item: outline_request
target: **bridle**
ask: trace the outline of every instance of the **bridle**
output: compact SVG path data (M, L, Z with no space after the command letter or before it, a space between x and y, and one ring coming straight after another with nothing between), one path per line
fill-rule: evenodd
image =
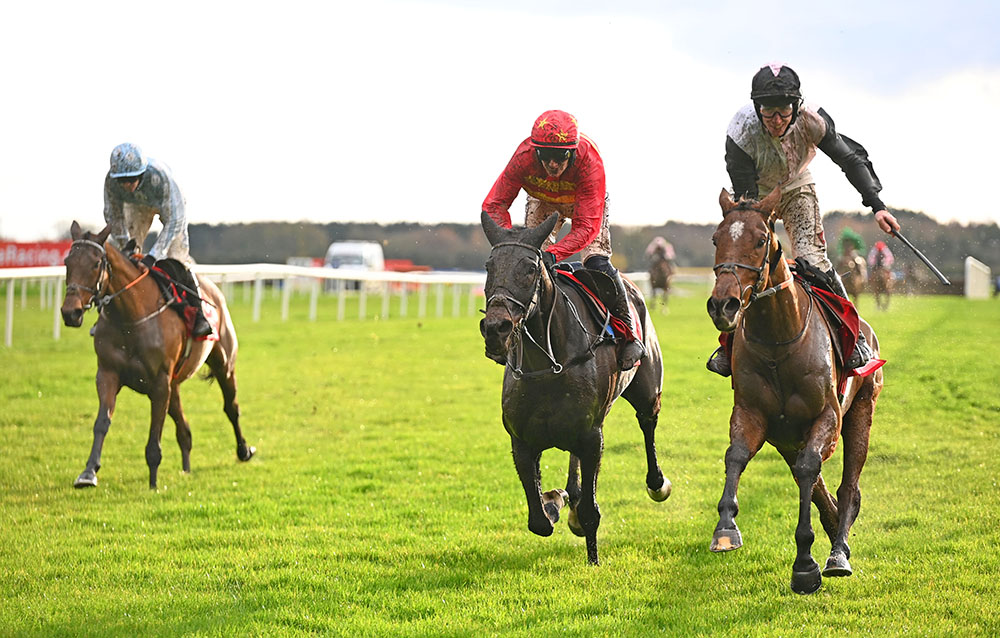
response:
M93 247L99 251L100 257L97 276L94 285L90 287L75 283L68 283L66 286L66 295L79 294L80 290L90 293L90 299L81 307L85 311L93 307L103 308L104 304L99 298L102 293L103 286L110 278L110 266L104 246L91 240L85 239L77 239L72 242L71 249L76 247L85 245Z
M510 291L502 286L497 288L486 300L486 311L495 303L502 304L509 316L513 318L512 305L522 309L521 317L514 323L511 334L511 342L506 363L515 379L550 374L559 374L569 367L582 362L593 356L594 350L603 337L599 335L584 354L573 358L565 364L558 363L552 349L552 322L555 312L551 308L546 323L545 348L537 341L527 328L527 322L538 312L542 278L542 269L546 267L542 262L542 252L538 247L520 242L501 242L494 245L493 249L504 247L516 247L526 249L533 253L536 274L532 287L532 295L526 304L522 302L512 295ZM522 368L524 357L524 335L550 360L551 366L541 370L524 372ZM558 286L552 285L556 292L564 297L572 314L582 330L587 331L575 307Z
M765 274L769 274L774 268L782 257L782 250L780 242L774 242L774 229L773 222L767 222L767 249L759 267L736 262L725 262L717 264L712 268L717 278L723 274L732 274L737 280L738 287L742 285L737 272L738 267L757 273L757 278L753 283L740 289L740 312L742 313L757 299L768 297L789 286L793 283L794 279L790 277L779 284L766 289L762 289L765 281ZM772 243L778 245L772 256L771 247Z
M146 269L137 277L117 291L110 294L104 294L110 281L111 269L106 250L100 243L87 239L77 239L72 242L71 248L81 245L95 247L99 252L100 256L97 276L94 285L90 287L75 283L67 283L66 288L66 295L77 294L82 290L90 293L90 299L82 306L83 312L95 306L101 312L116 298L126 292L149 274L150 270ZM134 326L145 322L160 314L169 307L169 303L165 303L151 314L133 322Z

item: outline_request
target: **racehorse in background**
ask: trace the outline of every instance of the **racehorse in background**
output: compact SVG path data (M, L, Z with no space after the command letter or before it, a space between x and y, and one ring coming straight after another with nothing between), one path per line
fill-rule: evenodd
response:
M234 429L239 460L248 461L256 449L247 445L240 427L234 368L238 345L234 328L223 295L211 281L199 277L207 314L218 314L218 326L213 326L215 339L193 340L182 317L172 310L148 270L132 262L107 240L110 226L96 234L86 232L74 221L71 227L72 246L66 258L66 292L61 311L66 326L80 327L87 309L97 307L100 314L93 333L98 362L97 383L99 406L91 452L84 470L75 481L74 487L96 486L103 444L111 423L117 396L124 385L150 398L151 422L145 451L150 488L156 488L158 468L162 457L160 442L165 418L168 412L176 425L176 437L181 450L183 471L190 472L191 431L182 409L179 387L206 362L222 390L224 410Z
M595 498L598 473L603 451L603 423L614 401L621 395L632 405L644 436L647 466L646 489L652 500L663 501L670 495L671 482L664 478L657 460L654 439L659 414L662 380L661 354L656 334L638 289L627 283L647 354L635 369L620 372L615 348L606 343L607 320L601 323L587 311L584 291L555 282L556 275L543 264L541 247L557 221L556 213L537 227L502 229L484 211L481 224L493 248L487 262L486 307L480 326L487 357L505 365L502 395L502 423L509 434L515 466L527 499L529 531L542 536L550 536L564 504L569 506L568 524L574 534L585 537L589 563L598 564L597 532L601 515ZM540 453L554 447L571 452L566 489L541 492Z
M875 404L884 382L880 366L867 376L850 376L841 390L842 365L819 303L792 275L774 232L775 208L781 197L777 188L760 203L732 200L724 189L719 199L724 217L714 234L716 279L707 309L717 329L732 335L731 361L734 404L730 420L730 444L725 455L726 482L718 507L720 517L709 549L718 552L741 548L743 539L734 519L738 512L737 489L741 473L766 441L775 447L790 467L799 489L798 521L795 532L797 554L793 564L791 586L796 593L810 593L819 589L823 576L846 576L852 573L848 535L860 509L859 478L866 459ZM810 553L814 538L810 501L818 507L822 525L832 543L831 553L822 572ZM821 464L831 457L842 434L844 446L843 476L835 499L829 492L821 474ZM878 359L878 340L866 322L859 323Z
M651 293L651 302L655 303L659 299L665 307L668 301L673 276L675 272L673 247L662 237L658 236L649 244L646 250Z
M868 271L865 259L855 251L853 250L842 256L838 270L842 273L842 279L847 292L856 305L865 288L868 280Z
M881 262L877 261L871 270L870 277L870 286L872 294L875 298L877 307L881 310L887 310L890 303L893 285L893 281L891 269Z

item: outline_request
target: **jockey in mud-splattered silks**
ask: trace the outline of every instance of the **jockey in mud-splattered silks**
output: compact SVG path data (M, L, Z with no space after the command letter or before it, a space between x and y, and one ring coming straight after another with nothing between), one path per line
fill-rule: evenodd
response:
M609 199L606 190L604 165L596 144L588 137L579 133L576 119L565 111L551 110L544 113L536 119L530 136L521 143L482 204L482 209L501 227L509 229L512 225L509 208L522 188L526 194L525 226L535 227L555 212L560 214L556 226L542 247L548 266L579 252L587 268L601 271L612 277L618 293L615 308L611 309L615 316L632 325L627 295L620 273L609 261L612 253L608 216ZM641 341L631 340L620 350L619 363L624 371L632 369L645 354ZM556 241L559 230L568 218L571 224L570 232L560 240Z
M146 157L138 146L124 142L113 149L110 160L110 169L106 176L104 186L104 218L111 228L110 240L121 250L133 238L141 249L154 218L158 215L163 226L154 245L143 259L145 265L151 268L157 259L171 258L188 267L193 263L189 253L189 239L184 198L168 167L154 159ZM202 337L211 333L211 328L201 311L197 280L188 270L187 279L183 284L195 291L196 295L188 295L188 302L197 309L193 331L194 337Z
M814 182L808 168L818 149L827 155L838 165L861 196L863 205L871 207L881 229L887 233L900 227L879 198L881 187L865 149L855 141L837 132L833 120L823 109L803 104L798 76L789 66L772 64L760 68L752 80L751 103L740 109L729 124L726 142L726 167L733 184L734 198L758 199L780 185L782 194L777 210L792 243L791 253L832 276L837 288L834 292L847 299L847 293L829 258ZM846 365L852 369L863 366L872 356L863 335L859 335L858 345ZM707 368L725 376L731 373L728 358L719 348L710 359Z

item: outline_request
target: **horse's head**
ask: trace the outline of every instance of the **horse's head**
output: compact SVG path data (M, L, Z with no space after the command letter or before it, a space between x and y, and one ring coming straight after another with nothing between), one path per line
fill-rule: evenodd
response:
M486 263L487 277L485 288L486 303L485 316L480 323L480 330L485 340L487 357L501 363L505 363L512 336L515 330L527 317L536 305L541 283L546 276L540 249L546 238L552 231L559 216L555 212L543 223L533 228L518 228L504 229L497 225L487 213L482 212L482 225L487 238L493 247L489 258Z
M777 250L777 240L774 235L773 225L775 220L774 210L782 197L779 187L759 202L742 200L734 202L727 191L723 190L719 199L723 214L723 220L716 229L712 239L716 248L714 269L716 276L716 281L707 305L708 312L719 331L730 332L736 328L740 312L748 306L754 295L762 290L767 281L768 267L772 252Z
M61 310L65 326L78 327L82 325L84 311L93 306L99 291L106 282L108 274L108 263L104 244L110 232L110 225L97 234L83 231L75 220L71 227L72 246L64 261L66 268L66 291Z

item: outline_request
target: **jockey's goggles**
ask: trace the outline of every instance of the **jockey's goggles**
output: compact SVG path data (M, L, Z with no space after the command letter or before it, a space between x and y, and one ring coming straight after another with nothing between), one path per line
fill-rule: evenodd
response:
M552 161L557 162L563 162L569 160L572 156L573 151L571 149L551 148L536 148L536 155L540 162L545 163Z
M769 119L779 116L784 119L791 117L793 111L793 107L790 103L786 105L778 106L761 106L759 110L761 117Z

